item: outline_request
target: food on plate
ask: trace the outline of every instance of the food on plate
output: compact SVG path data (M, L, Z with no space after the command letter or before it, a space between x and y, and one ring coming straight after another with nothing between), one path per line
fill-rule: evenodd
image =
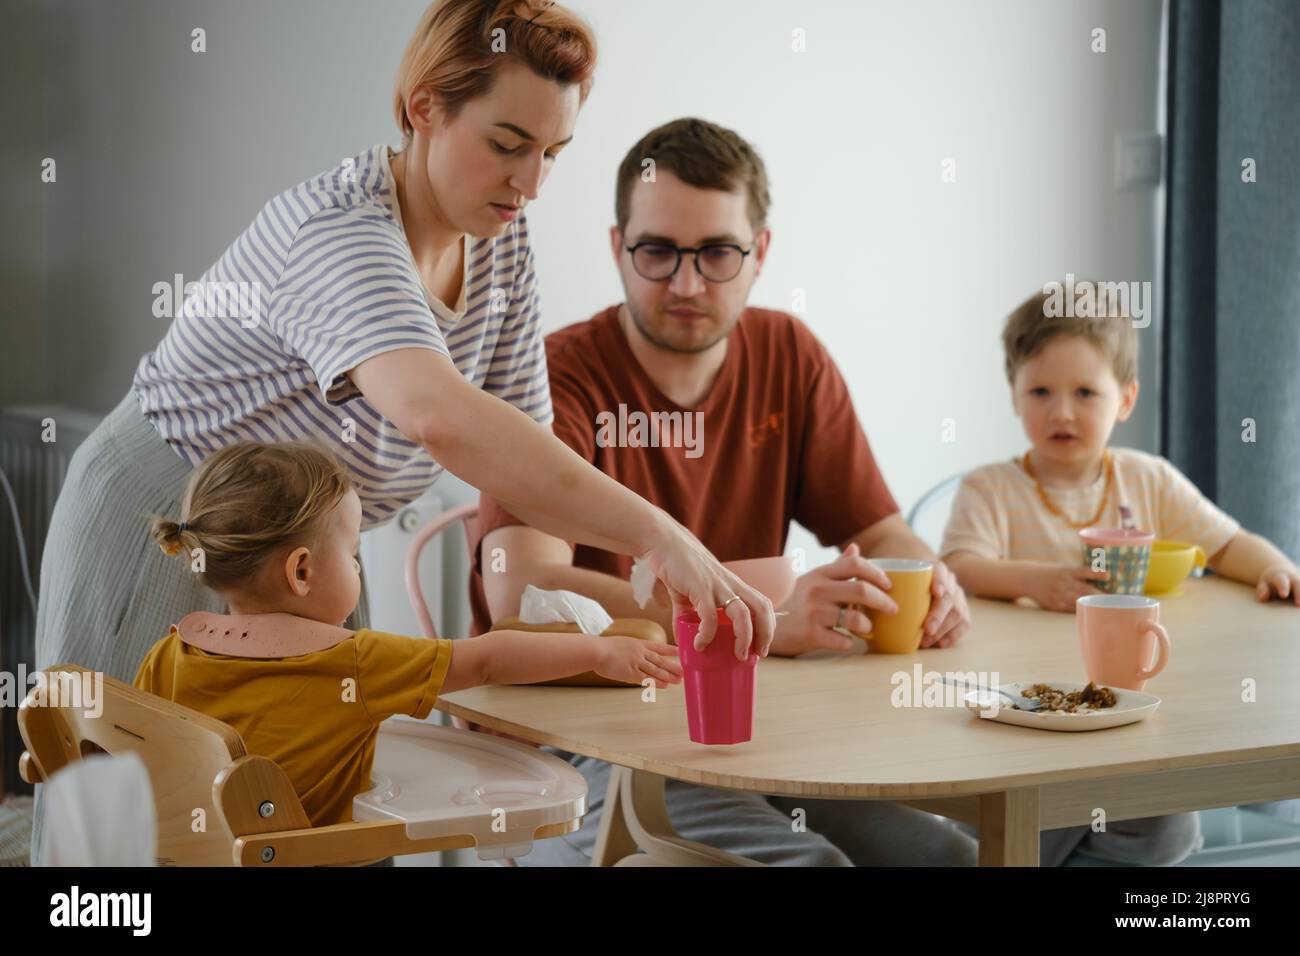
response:
M1090 681L1084 688L1068 692L1040 683L1024 688L1020 692L1021 696L1040 701L1044 712L1077 713L1082 708L1097 710L1114 707L1118 701L1112 689L1098 686ZM1012 704L1012 709L1021 709L1016 705Z

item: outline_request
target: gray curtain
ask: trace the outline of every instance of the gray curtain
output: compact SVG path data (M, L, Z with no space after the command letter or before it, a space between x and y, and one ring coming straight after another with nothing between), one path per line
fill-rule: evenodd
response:
M1162 407L1163 453L1208 495L1249 529L1268 537L1294 559L1300 556L1300 3L1288 0L1172 0L1169 23L1168 184ZM1243 161L1254 160L1256 182L1243 182ZM1254 442L1243 441L1245 419L1254 422Z
M1290 0L1172 0L1169 13L1166 284L1162 366L1162 452L1206 494L1249 529L1268 537L1293 559L1300 557L1300 3ZM1300 823L1300 800L1252 807ZM1255 182L1243 181L1245 161L1253 159ZM1254 442L1242 440L1253 422Z

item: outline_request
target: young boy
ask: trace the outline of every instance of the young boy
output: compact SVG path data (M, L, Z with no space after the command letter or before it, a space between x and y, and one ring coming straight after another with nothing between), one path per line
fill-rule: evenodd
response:
M1032 446L1024 456L978 468L966 476L959 487L940 553L969 595L1014 600L1025 596L1050 611L1073 612L1078 597L1099 592L1093 582L1107 575L1084 566L1077 531L1089 526L1121 527L1120 505L1129 508L1137 527L1154 532L1157 538L1198 544L1209 557L1208 566L1221 576L1255 585L1258 598L1264 602L1275 596L1300 606L1300 570L1269 541L1247 531L1207 499L1172 464L1158 456L1128 448L1107 448L1114 425L1130 417L1138 396L1136 329L1117 306L1099 294L1095 318L1048 316L1046 293L1032 296L1009 317L1002 335L1013 404Z
M1138 338L1130 319L1106 297L1099 295L1094 318L1047 315L1048 295L1040 292L1012 312L1003 331L1006 373L1012 388L1013 405L1032 447L1021 457L975 469L960 484L940 553L968 593L989 598L1028 599L1049 610L1073 613L1077 597L1099 592L1093 582L1106 576L1083 565L1078 530L1090 526L1121 527L1123 505L1137 525L1161 538L1199 544L1216 574L1255 585L1260 601L1276 596L1300 605L1300 571L1274 545L1251 533L1201 495L1194 485L1164 458L1132 449L1107 447L1114 425L1130 417L1138 396ZM1116 861L1153 865L1176 864L1201 846L1198 817L1193 812L1116 822L1097 834L1086 825L1042 832L1041 864L1057 865L1076 849Z

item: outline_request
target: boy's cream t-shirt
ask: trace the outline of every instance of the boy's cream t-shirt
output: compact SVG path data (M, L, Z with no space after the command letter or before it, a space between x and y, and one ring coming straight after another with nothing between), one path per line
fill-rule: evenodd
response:
M154 644L133 679L136 687L228 723L239 733L249 754L265 756L277 763L288 775L314 828L352 820L352 797L369 789L379 724L396 713L423 719L429 715L446 678L452 656L452 641L411 637L361 629L351 637L325 650L289 658L251 659L210 653L183 643L175 632Z
M981 467L964 476L956 496L940 552L942 558L961 551L996 560L1023 560L1078 565L1083 557L1078 532L1046 508L1036 490L1034 480L1022 469L1022 458ZM1119 504L1128 505L1139 528L1153 531L1157 538L1199 545L1209 557L1220 551L1240 528L1240 524L1208 500L1183 474L1164 458L1134 449L1113 448L1116 488L1096 524L1107 527L1121 527ZM1105 486L1105 471L1091 486L1075 489L1044 488L1055 507L1077 523L1092 517L1101 503Z

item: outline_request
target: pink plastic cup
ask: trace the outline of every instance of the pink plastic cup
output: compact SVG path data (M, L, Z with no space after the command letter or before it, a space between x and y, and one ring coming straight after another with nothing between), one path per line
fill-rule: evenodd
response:
M699 617L693 610L682 614L675 619L675 635L683 671L689 734L691 741L704 744L735 744L752 740L757 656L752 650L744 662L735 657L735 638L731 620L719 609L717 629L713 641L704 651L696 651L694 641L699 629Z

